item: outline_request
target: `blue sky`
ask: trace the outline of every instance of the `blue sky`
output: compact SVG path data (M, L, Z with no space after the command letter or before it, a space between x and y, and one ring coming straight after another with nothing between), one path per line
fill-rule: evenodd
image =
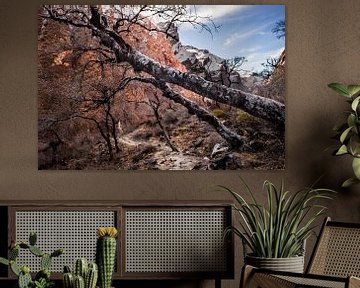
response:
M248 62L243 65L241 68L252 71L260 71L264 68L260 64L266 62L266 58L279 56L285 46L285 38L277 39L271 31L277 21L281 20L285 20L285 5L197 5L195 6L190 6L189 9L196 9L196 13L200 16L211 16L215 24L221 26L218 31L211 34L205 31L200 32L189 25L182 25L179 29L180 41L185 45L191 45L200 48L207 49L212 53L224 58L231 58L237 56L245 56Z

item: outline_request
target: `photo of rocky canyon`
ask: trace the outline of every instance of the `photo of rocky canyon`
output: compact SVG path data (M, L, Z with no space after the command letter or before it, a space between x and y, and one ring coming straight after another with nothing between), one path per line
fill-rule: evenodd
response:
M249 169L264 170L285 169L285 29L285 5L43 5L38 9L38 170L232 170Z

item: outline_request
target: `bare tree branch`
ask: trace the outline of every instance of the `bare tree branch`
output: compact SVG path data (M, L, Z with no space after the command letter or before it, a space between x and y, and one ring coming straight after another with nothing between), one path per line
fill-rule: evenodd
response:
M181 72L173 68L167 67L144 55L127 44L119 34L104 27L101 23L97 25L92 25L95 23L90 23L84 22L83 26L91 29L93 35L99 37L101 44L111 49L114 53L118 62L128 62L133 67L135 71L142 71L148 73L157 79L161 79L166 82L176 84L180 86L212 100L242 109L252 115L272 122L282 130L285 125L285 105L279 102L266 98L239 90L233 89L207 81L197 75ZM72 25L79 25L79 20L73 21L71 19L65 19L64 16L57 17L54 13L50 15L52 19Z
M133 77L129 77L124 79L124 83L128 83L132 81L138 81L151 84L162 91L164 96L169 99L184 106L188 110L190 114L194 114L201 120L206 122L212 126L231 146L238 148L243 145L243 140L239 135L232 131L220 122L217 117L211 114L203 108L198 105L190 100L173 91L168 84L163 81L152 78Z

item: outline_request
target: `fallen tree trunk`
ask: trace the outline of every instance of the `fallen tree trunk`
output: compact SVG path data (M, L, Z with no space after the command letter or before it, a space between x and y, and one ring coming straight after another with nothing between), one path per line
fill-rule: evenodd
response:
M138 81L151 84L162 91L164 96L169 99L174 101L176 103L180 104L186 108L190 114L196 115L199 119L206 122L212 126L217 132L221 136L233 147L239 148L243 145L243 141L241 137L236 133L232 131L220 122L218 118L211 114L205 109L198 105L194 102L184 97L179 94L174 92L168 84L163 81L157 80L153 78L131 77L125 78L123 83L127 84L131 81Z
M133 67L135 71L142 71L151 75L155 78L166 82L175 84L212 100L242 109L252 115L272 122L283 130L285 126L285 105L274 100L231 88L211 82L207 81L201 77L190 73L182 72L173 68L165 66L150 58L136 50L126 43L122 37L113 31L106 28L98 21L92 19L100 19L100 15L97 9L91 9L91 17L90 22L79 23L65 17L67 15L60 17L48 11L49 15L47 17L63 23L76 26L90 29L93 35L99 37L101 44L109 48L114 52L117 62L127 62Z
M234 89L208 81L197 75L180 71L170 67L166 67L129 46L122 38L113 32L109 31L101 31L99 28L97 31L101 38L103 43L113 50L118 60L127 62L133 67L135 71L142 71L152 75L155 79L160 79L166 82L175 84L194 92L202 96L218 102L242 109L252 115L272 122L282 128L285 126L285 105L271 99Z

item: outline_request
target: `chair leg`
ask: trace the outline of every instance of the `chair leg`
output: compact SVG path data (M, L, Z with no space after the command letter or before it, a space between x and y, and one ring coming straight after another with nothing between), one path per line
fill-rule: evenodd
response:
M241 276L239 288L244 288L248 287L248 286L250 282L252 274L253 276L254 267L253 267L249 265L244 265L244 268L243 266Z
M251 266L247 265L243 267L241 279L240 284L240 288L272 288L276 287L287 288L296 288L296 284L283 279L277 277L270 274L258 272L256 271L257 269ZM354 288L356 287L358 286L354 286Z
M221 278L215 278L215 288L221 288Z

